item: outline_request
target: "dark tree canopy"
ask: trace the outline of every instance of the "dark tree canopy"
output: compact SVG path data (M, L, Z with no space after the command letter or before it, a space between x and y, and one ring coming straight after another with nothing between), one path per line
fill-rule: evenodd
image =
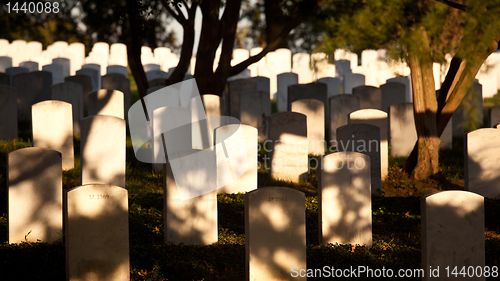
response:
M470 0L454 1L414 0L356 0L350 1L330 0L330 9L341 9L347 12L330 17L326 22L329 32L324 41L328 50L333 50L340 47L356 51L373 48L387 48L393 58L403 58L411 68L415 122L417 130L418 140L412 153L406 162L405 169L416 179L424 179L440 173L438 165L440 137L454 112L472 85L474 78L485 59L498 48L500 37L500 6L497 0L476 1ZM444 62L446 53L453 57L450 67L437 99L434 88L433 62Z

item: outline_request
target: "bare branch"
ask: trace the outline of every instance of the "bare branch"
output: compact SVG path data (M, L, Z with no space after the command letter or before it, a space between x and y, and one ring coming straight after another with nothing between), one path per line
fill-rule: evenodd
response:
M170 6L170 5L166 0L162 0L163 5L169 14L171 14L183 27L186 21L183 15L182 16L177 14Z
M182 17L183 20L187 20L184 15L182 11L179 6L180 5L174 4L175 8L178 13L180 17ZM187 10L187 5L186 8Z
M250 57L246 60L239 63L231 68L230 72L230 76L236 75L241 72L245 69L252 64L257 62L261 59L268 53L275 50L287 36L291 30L297 26L301 21L299 20L295 20L286 26L276 38L271 42L265 46L263 50L259 53L255 55Z
M438 105L437 118L438 118L447 101L450 94L455 88L462 74L465 67L466 61L458 57L454 57L451 61L449 69L446 76L445 80L442 85L440 91L438 98L437 97Z

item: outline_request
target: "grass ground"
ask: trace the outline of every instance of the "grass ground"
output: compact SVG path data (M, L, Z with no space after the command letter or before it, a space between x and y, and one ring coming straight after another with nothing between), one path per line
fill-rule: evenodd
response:
M132 280L244 280L245 266L244 207L242 194L218 196L219 244L210 246L192 246L163 244L163 227L162 174L153 172L150 165L138 162L134 156L130 141L127 142L127 188L129 192L130 256ZM373 247L354 245L319 245L318 228L317 176L314 170L307 181L300 184L273 181L263 169L259 171L259 187L274 185L287 186L306 192L306 228L308 268L321 268L326 265L341 268L363 265L373 268L412 269L420 268L420 197L434 191L463 188L463 152L460 144L451 150L442 152L440 161L445 180L412 181L401 170L404 159L390 159L390 170L388 179L383 183L384 196L373 198L372 206L373 216ZM53 244L38 243L11 245L7 243L7 227L6 154L15 149L31 146L28 126L24 123L19 140L9 142L0 142L0 243L0 274L16 273L16 280L65 280L65 252L63 243ZM500 200L485 199L485 213L486 261L489 266L500 266ZM78 185L80 181L79 168L79 139L75 137L76 168L63 173L64 190ZM364 280L355 278L351 280Z
M218 244L210 246L195 246L163 244L163 229L162 174L152 172L151 165L138 162L134 156L130 141L127 140L127 189L129 193L130 273L133 280L245 280L244 194L218 195ZM437 191L463 188L463 152L461 140L456 140L453 150L441 151L440 158L444 179L416 182L408 178L401 169L405 159L390 159L389 177L383 184L383 196L372 199L373 224L373 245L369 247L357 245L320 245L318 237L318 205L316 172L312 171L308 181L298 184L273 181L263 169L259 171L258 187L276 185L293 187L306 192L306 218L307 268L322 268L328 266L345 269L351 266L367 266L371 268L416 269L421 268L420 205L420 196ZM65 280L65 253L64 244L28 243L17 245L8 244L7 227L6 153L16 149L31 146L29 125L21 124L20 139L10 142L0 142L0 280ZM486 266L500 266L500 200L485 199L485 220ZM79 185L79 138L75 137L76 168L63 173L64 190ZM346 278L341 280L373 280L373 278ZM396 278L400 280L419 280L419 278ZM133 92L132 103L138 99L137 94Z

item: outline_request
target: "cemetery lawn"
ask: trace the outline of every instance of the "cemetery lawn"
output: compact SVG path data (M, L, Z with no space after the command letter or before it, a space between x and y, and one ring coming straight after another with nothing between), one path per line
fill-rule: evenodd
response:
M319 245L318 230L317 171L311 171L308 181L296 184L271 180L265 170L259 170L258 186L285 186L298 189L306 193L306 218L307 266L312 269L327 266L343 269L360 266L368 266L374 269L391 268L396 272L400 269L419 269L421 264L420 225L420 196L437 191L463 188L463 141L457 139L452 150L442 151L440 160L443 173L441 177L423 182L413 182L400 170L405 160L390 158L388 179L383 184L383 196L373 198L372 204L373 222L373 245L369 247L357 245ZM206 246L192 246L163 244L163 201L162 174L152 172L151 165L138 162L134 157L131 142L127 139L127 160L126 187L129 193L130 271L132 280L245 280L244 194L218 195L218 245ZM5 280L14 275L16 280L65 280L65 250L63 241L55 244L39 243L8 244L6 169L6 157L8 152L31 145L29 124L21 124L20 139L9 142L0 141L0 279ZM500 266L500 200L485 199L485 222L486 266ZM80 184L80 148L79 136L74 137L75 156L75 169L63 172L63 185L64 191ZM374 280L371 278L349 278L339 280Z

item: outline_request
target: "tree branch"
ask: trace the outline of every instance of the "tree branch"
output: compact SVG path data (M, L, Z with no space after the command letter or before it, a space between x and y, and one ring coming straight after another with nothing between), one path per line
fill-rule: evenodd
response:
M252 56L236 65L231 68L230 72L230 76L237 75L245 69L252 64L257 62L261 59L268 53L275 50L287 36L291 30L297 26L300 22L300 20L295 20L284 28L278 36L273 41L266 45L262 51L256 55Z
M464 70L466 64L466 60L462 60L462 59L458 57L454 57L451 61L449 69L444 82L442 84L438 98L438 104L437 119L439 116L446 103L451 92L453 92L458 83L459 80Z
M187 20L184 15L182 11L179 6L180 5L174 4L175 8L178 13L180 17L182 17L183 20ZM187 7L186 5L186 9L188 9Z
M163 4L163 5L170 15L171 14L181 25L185 26L184 25L186 21L186 20L183 15L181 16L176 13L175 12L169 5L171 5L165 0L161 0Z

